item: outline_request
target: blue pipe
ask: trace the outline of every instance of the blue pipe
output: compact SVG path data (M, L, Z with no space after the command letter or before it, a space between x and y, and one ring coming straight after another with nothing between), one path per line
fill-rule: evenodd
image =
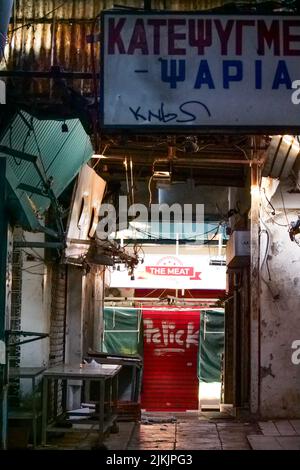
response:
M6 41L6 36L9 24L10 19L12 12L13 0L1 0L0 3L0 60L2 59L4 52L5 45Z

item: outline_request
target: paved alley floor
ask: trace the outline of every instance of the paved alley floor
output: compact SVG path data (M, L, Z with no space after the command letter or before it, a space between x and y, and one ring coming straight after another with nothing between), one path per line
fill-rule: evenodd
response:
M246 437L250 434L256 435L260 433L257 424L238 420L224 413L210 412L202 413L144 413L140 423L126 422L119 422L119 433L110 435L105 441L105 445L108 450L209 450L250 450L251 448ZM97 448L97 434L92 428L80 433L69 433L53 438L48 442L47 449L59 449L63 450L80 449L85 450Z
M300 450L300 419L293 419L289 420L278 420L259 422L259 427L262 434L248 436L248 440L253 450Z
M180 413L159 415L151 414L145 416L142 423L136 425L128 444L128 450L140 450L144 449L161 450L249 450L250 448L247 438L248 434L255 434L259 432L256 424L239 421L226 414L211 412L204 413ZM173 422L165 422L163 421L173 420Z
M119 422L119 433L111 434L104 440L105 447L109 450L126 450L130 451L139 450L218 450L300 450L300 420L282 420L261 422L257 423L235 418L225 413L213 412L203 412L199 413L143 413L141 422L137 423L131 422ZM93 428L87 428L78 433L66 433L51 439L43 449L75 450L88 450L97 448L97 434Z

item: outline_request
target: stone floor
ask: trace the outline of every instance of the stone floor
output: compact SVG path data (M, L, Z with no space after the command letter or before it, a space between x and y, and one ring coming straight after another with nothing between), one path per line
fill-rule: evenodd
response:
M253 450L300 450L300 419L296 420L280 420L259 422L259 427L262 434L248 436L248 440Z
M128 450L148 449L155 450L230 450L236 449L241 450L249 450L250 446L247 440L247 435L251 433L253 434L259 432L256 424L236 420L232 417L226 414L211 412L201 413L177 413L168 417L174 417L174 423L163 423L164 415L153 415L153 424L137 424L128 445ZM158 421L161 416L162 423L155 423L157 417ZM164 418L168 418L167 414Z
M243 420L238 420L224 413L210 412L201 413L149 413L143 416L142 423L123 422L119 423L119 433L110 435L104 442L108 450L126 450L130 451L139 450L251 450L247 437L251 435L260 435L259 425ZM93 429L88 429L80 433L67 433L48 442L47 449L91 449L96 447L97 441L97 435Z
M119 422L119 433L110 435L105 441L105 447L109 450L126 450L130 451L141 450L249 450L300 450L300 420L283 420L267 421L256 423L241 419L237 419L225 413L211 412L204 412L200 413L150 413L144 414L140 423L128 422ZM47 446L38 449L50 449L68 450L77 449L86 450L98 448L97 443L97 434L93 428L84 429L79 425L80 433L67 433L58 435L49 439Z

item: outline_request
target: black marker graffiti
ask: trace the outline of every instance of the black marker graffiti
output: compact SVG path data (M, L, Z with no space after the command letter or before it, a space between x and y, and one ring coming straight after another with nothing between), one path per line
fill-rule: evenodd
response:
M211 114L207 106L203 102L192 100L194 101L187 101L179 105L177 112L167 112L165 108L165 104L161 103L160 107L157 111L149 109L143 111L141 105L134 109L130 106L129 109L132 114L137 122L160 123L169 123L173 122L185 124L190 123L198 120L201 113L205 112L211 118ZM196 114L195 109L195 105L199 105L199 113ZM193 104L193 112L191 107Z

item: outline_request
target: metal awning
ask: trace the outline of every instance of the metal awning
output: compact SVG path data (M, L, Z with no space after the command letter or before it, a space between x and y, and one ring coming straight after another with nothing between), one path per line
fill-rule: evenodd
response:
M44 214L53 200L59 196L93 154L93 150L90 138L85 131L79 119L57 120L41 120L21 110L17 112L10 120L0 141L0 156L7 156L7 165L6 178L13 196L7 200L13 211L20 210L24 213L13 214L14 218L21 222L28 230L40 230Z

